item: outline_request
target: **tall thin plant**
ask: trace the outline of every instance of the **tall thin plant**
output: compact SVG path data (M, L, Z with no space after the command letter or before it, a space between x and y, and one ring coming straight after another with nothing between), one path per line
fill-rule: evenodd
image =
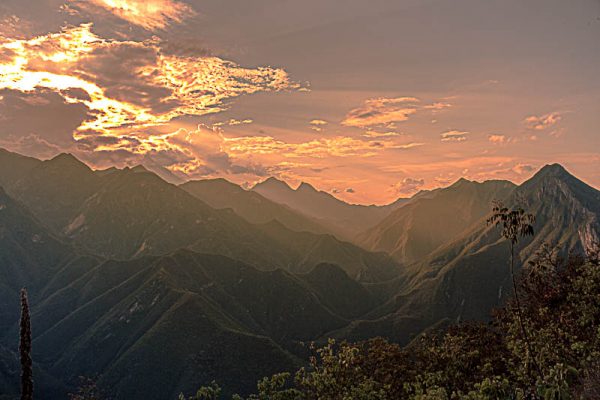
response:
M510 272L513 288L516 308L515 312L521 333L522 338L527 347L528 354L536 371L542 378L542 372L535 359L530 340L529 335L525 327L515 271L515 248L521 238L529 236L534 236L534 229L535 217L532 213L527 213L522 207L518 206L511 209L507 207L500 201L493 202L492 215L487 221L488 225L501 226L502 230L501 233L502 237L509 241L510 247Z
M32 347L31 328L30 315L27 292L25 288L20 291L21 305L20 334L20 342L19 346L21 367L21 400L33 400L33 375L31 351Z

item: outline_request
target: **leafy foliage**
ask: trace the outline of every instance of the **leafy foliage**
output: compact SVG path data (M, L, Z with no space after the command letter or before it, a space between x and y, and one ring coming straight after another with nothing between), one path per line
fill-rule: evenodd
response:
M246 399L312 400L317 399L340 400L360 399L369 400L398 399L424 400L463 399L468 400L491 399L598 399L600 369L597 361L600 355L600 268L597 256L585 260L580 257L572 257L567 261L560 260L546 245L536 255L520 278L518 288L523 301L522 322L513 311L514 298L504 307L495 312L491 323L466 323L422 335L405 348L380 338L354 343L329 341L324 347L315 348L308 367L300 369L295 375L279 374L259 382L257 393ZM539 377L530 374L532 360L522 336L520 327L521 321L532 334L530 344L541 372ZM200 399L219 397L196 397Z

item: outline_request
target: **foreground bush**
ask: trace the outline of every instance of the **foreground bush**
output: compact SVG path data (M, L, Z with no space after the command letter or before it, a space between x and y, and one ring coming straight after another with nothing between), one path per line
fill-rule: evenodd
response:
M485 324L464 324L451 327L444 331L421 336L405 349L379 338L357 343L337 343L332 340L324 347L316 350L307 367L293 374L280 374L260 381L256 393L247 400L310 400L314 399L353 400L412 399L419 400L454 399L600 399L600 271L597 254L588 259L572 258L563 263L547 246L543 248L522 274L519 284L521 315L517 318L514 300L495 312L492 322ZM214 384L200 390L192 399L219 399L220 388ZM521 323L529 334L529 343L524 343Z

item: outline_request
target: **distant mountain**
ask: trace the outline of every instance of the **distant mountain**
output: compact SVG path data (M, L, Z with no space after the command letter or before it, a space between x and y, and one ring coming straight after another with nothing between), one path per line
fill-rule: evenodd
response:
M229 209L217 210L180 188L166 182L143 167L94 171L71 155L63 154L51 160L38 163L16 180L0 182L0 186L6 184L7 191L32 211L34 215L55 233L89 252L102 257L124 259L141 256L166 254L181 248L189 248L200 252L225 255L265 269L281 268L298 273L308 272L319 262L329 262L339 265L354 278L378 280L392 279L399 273L398 265L386 255L371 253L327 235L293 231L286 227L275 223L259 225L249 223ZM279 206L276 212L285 216L288 223L294 222L293 213L287 213ZM8 154L11 159L17 156Z
M155 162L149 161L145 161L142 166L149 171L154 173L166 182L177 185L183 184L189 180L189 177L183 173L179 173L173 172Z
M335 334L343 337L362 338L378 333L386 332L395 339L404 342L428 327L447 321L488 319L490 311L503 303L512 290L508 265L508 243L500 237L498 229L486 224L485 216L466 231L451 241L405 269L405 275L393 281L375 285L377 289L391 296L385 304L369 314L363 321L358 321ZM517 264L520 269L544 243L561 250L558 254L564 257L570 253L583 254L592 248L592 243L600 243L600 192L569 174L562 166L556 164L543 167L537 174L517 188L504 202L509 206L521 204L536 216L535 237L522 240L517 249ZM439 228L444 230L444 224L440 221Z
M108 390L111 398L166 399L216 380L224 386L226 394L250 391L259 377L298 367L308 348L302 343L334 337L353 340L382 335L404 344L427 329L459 320L487 320L491 309L503 303L512 290L507 263L508 246L496 228L485 225L493 199L502 199L509 207L519 203L536 215L535 236L522 241L517 248L518 266L524 265L544 242L563 252L584 253L600 240L600 192L572 176L560 165L548 165L519 187L503 180L480 183L461 180L450 187L416 194L410 201L384 207L351 206L305 184L294 190L280 181L263 184L281 187L271 192L296 200L298 208L220 180L174 186L143 167L94 171L67 153L45 162L0 150L0 319L6 328L0 331L0 386L3 396L18 394L18 374L15 355L19 313L18 290L28 287L32 309L37 385L49 400L61 398L79 375L98 376L100 385ZM372 252L318 230L352 223L351 210L361 227L377 215L382 219L359 236ZM317 217L298 209L311 210L318 202L331 214Z
M356 235L373 226L409 200L400 199L386 206L369 206L349 204L344 202L325 192L317 190L308 183L301 183L297 189L293 189L286 183L272 177L252 187L252 190L273 201L287 206L315 219L323 225L337 233L341 237L347 240L353 240Z
M284 205L272 201L253 191L245 190L239 186L222 178L214 179L190 181L180 186L182 189L216 209L231 208L234 212L248 221L255 224L263 224L274 220L278 221L288 228L295 231L306 231L316 233L331 233L330 231L309 217L303 215Z
M358 236L357 240L364 248L375 251L385 251L404 264L409 264L421 260L435 250L460 236L475 223L479 223L482 217L488 214L493 200L504 200L513 192L516 186L512 183L507 181L488 181L481 183L460 179L451 186L431 192L423 193L417 196L409 203L393 212L377 225Z
M3 395L18 395L18 366L15 354L18 334L19 288L28 287L32 309L36 387L48 399L64 398L67 387L76 384L78 375L99 376L99 384L106 389L112 398L136 398L153 399L176 398L179 392L191 392L201 385L217 380L225 386L226 393L251 391L260 377L298 367L307 350L300 342L316 340L325 333L342 327L381 304L373 295L337 266L320 264L299 276L280 270L261 271L253 266L226 257L179 250L169 254L116 261L83 254L78 249L50 232L21 204L0 190L0 316L5 328L0 333L0 380ZM305 254L304 242L315 237L336 241L332 236L304 233L301 240L296 240L298 254L308 256L303 268L309 268L311 255ZM283 241L282 234L296 235L279 224L267 230ZM346 243L343 253L357 248ZM325 248L334 249L339 242L333 242Z
M10 152L4 149L0 148L0 182L3 182L2 186L9 186L21 179L33 168L42 163L40 160L33 158L24 156L16 153Z

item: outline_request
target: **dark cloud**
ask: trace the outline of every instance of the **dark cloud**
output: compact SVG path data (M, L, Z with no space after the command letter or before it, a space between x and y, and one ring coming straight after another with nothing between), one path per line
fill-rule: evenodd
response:
M58 94L48 90L39 90L34 93L25 93L6 89L0 91L0 139L5 139L11 138L18 141L22 137L33 135L52 145L67 146L74 144L73 133L81 123L90 117L89 111L85 105L68 103Z
M47 141L35 134L31 134L19 138L15 140L3 141L0 140L0 146L21 154L43 159L49 159L62 152L63 149Z

